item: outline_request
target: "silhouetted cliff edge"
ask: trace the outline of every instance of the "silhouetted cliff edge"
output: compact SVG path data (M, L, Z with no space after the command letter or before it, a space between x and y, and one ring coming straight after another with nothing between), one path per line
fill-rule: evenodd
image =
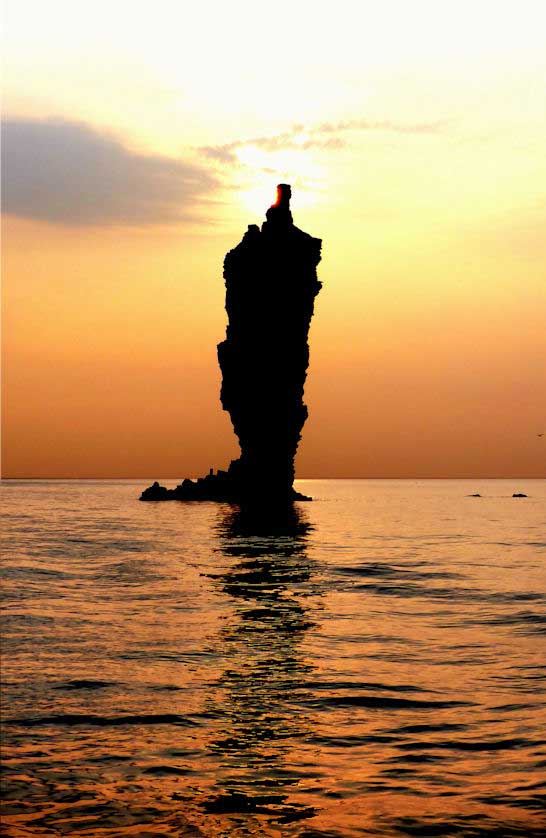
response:
M221 400L224 410L228 411L241 447L241 456L232 462L226 471L219 470L195 481L187 479L171 491L155 483L142 493L141 500L207 500L235 502L280 502L309 499L293 490L294 459L308 411L303 401L304 387L309 361L308 331L314 308L314 299L321 287L315 270L321 258L321 240L313 237L294 226L290 209L291 186L282 184L277 187L277 201L268 210L261 229L256 225L250 225L241 242L225 256L224 267L228 322L226 339L218 345L218 357L222 375Z

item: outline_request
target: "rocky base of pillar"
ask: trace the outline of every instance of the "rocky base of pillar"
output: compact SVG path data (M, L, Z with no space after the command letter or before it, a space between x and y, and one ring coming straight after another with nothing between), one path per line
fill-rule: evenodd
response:
M211 470L210 474L196 480L184 479L179 485L172 489L161 486L157 481L143 491L139 499L143 501L166 501L170 500L187 501L206 501L243 504L265 504L274 502L277 506L281 502L289 504L295 501L311 501L312 498L296 491L292 486L284 498L280 497L277 487L269 491L266 478L254 492L249 493L247 484L243 485L228 471L219 470L215 473Z

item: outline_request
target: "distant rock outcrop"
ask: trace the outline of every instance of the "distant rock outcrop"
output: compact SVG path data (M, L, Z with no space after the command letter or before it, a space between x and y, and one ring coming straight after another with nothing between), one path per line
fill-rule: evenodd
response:
M228 322L226 339L218 345L218 357L222 375L221 401L224 410L228 411L241 447L241 457L231 462L227 471L210 471L209 475L196 481L186 479L171 491L155 483L142 493L141 500L204 500L246 502L281 502L310 499L293 491L294 459L308 411L303 401L304 386L309 362L308 331L314 308L314 299L321 287L315 270L321 258L321 240L313 237L294 226L290 209L291 188L286 183L277 186L277 200L267 211L261 231L257 225L250 225L241 242L226 255L224 265Z

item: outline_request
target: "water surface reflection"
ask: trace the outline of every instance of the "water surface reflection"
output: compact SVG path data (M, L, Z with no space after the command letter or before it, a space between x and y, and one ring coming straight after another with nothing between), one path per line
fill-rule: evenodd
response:
M534 838L546 835L544 770L546 758L542 632L545 602L543 525L546 489L537 482L522 485L530 498L512 502L513 487L494 480L465 486L456 481L327 481L313 485L314 503L284 517L265 520L212 504L138 504L135 484L57 483L10 486L2 494L8 517L4 527L3 748L5 799L2 827L9 838L123 838L334 838L448 836L459 838ZM478 489L483 497L479 503L465 496Z
M283 825L316 815L316 808L297 800L310 776L291 757L295 739L300 740L311 730L310 718L302 711L300 703L311 667L301 649L302 638L314 624L310 617L309 598L320 593L315 563L306 555L307 539L311 526L299 510L291 508L282 513L265 517L246 510L229 511L218 523L219 549L231 562L223 572L213 576L217 585L234 600L234 616L221 632L225 665L217 684L215 700L220 702L221 725L210 747L219 763L216 792L204 803L205 812L244 816L244 825L249 828L248 816L254 814Z

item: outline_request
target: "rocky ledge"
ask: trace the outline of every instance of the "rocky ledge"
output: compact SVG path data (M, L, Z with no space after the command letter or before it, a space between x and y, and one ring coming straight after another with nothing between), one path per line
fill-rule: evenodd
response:
M185 479L173 489L169 489L161 485L156 481L141 493L140 500L145 501L164 501L168 500L189 501L209 501L231 503L248 503L252 500L256 503L278 501L278 497L274 493L270 493L250 499L244 489L230 471L219 470L215 473L212 469L207 476L195 480ZM311 497L298 492L292 486L285 500L288 504L295 501L312 501ZM238 461L234 461L236 465Z

